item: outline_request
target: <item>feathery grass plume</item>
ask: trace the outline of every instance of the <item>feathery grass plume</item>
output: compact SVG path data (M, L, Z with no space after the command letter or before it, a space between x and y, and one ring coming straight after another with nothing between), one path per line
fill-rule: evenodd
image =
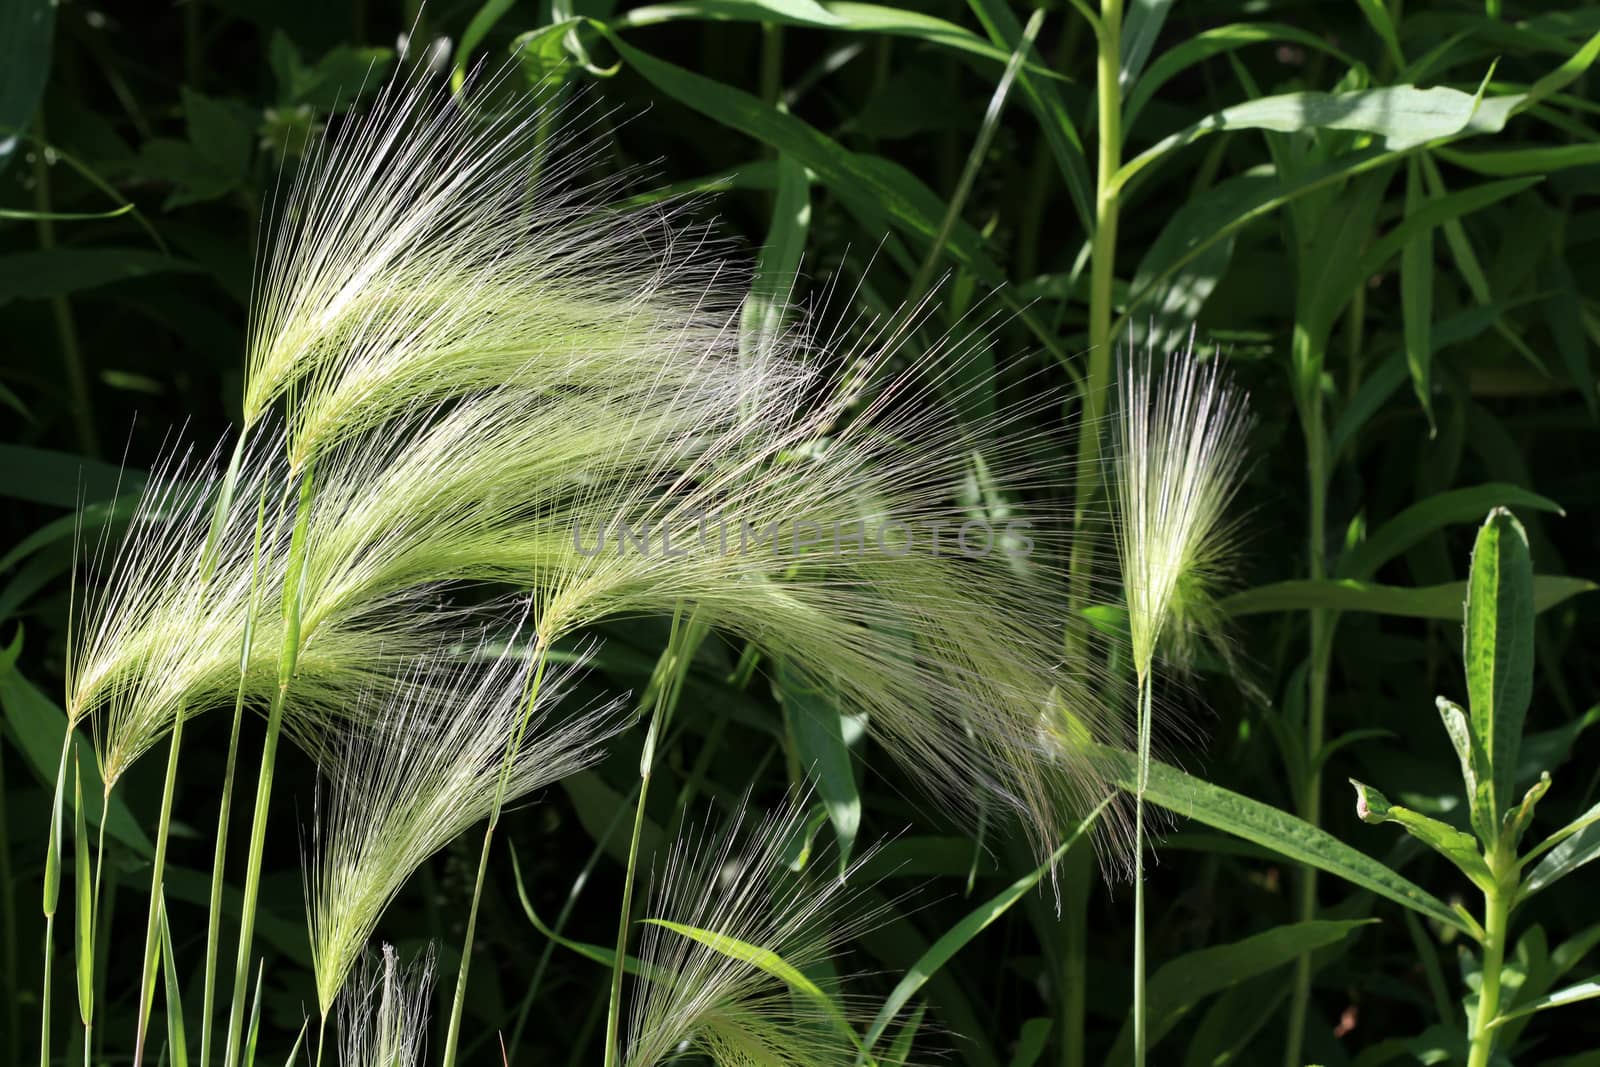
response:
M421 1067L425 1061L428 1037L428 1011L434 976L434 956L431 946L409 964L401 964L392 945L383 944L380 959L375 964L370 953L365 953L352 987L340 1002L338 1013L340 1067Z
M242 454L236 489L213 542L211 572L203 577L201 559L213 518L211 505L221 485L214 456L199 460L186 451L175 454L154 471L124 535L113 551L104 542L88 563L103 576L84 603L68 670L68 717L72 724L93 713L106 787L113 787L131 764L170 730L178 714L195 714L232 701L237 686L253 583L273 592L284 580L288 542L286 524L269 521L257 553L256 530L260 498L280 499L286 486L281 437L269 433L250 443ZM429 620L415 612L416 590L391 590L391 594L342 605L343 610L325 613L301 658L287 729L312 749L325 728L349 714L355 694L375 688L432 644ZM268 609L254 618L253 656L246 673L246 696L263 700L276 686L275 650L281 639L282 619ZM268 593L257 598L263 604L276 600Z
M513 382L537 390L626 386L687 368L656 359L663 338L713 351L737 302L732 289L707 283L724 265L697 253L701 239L669 224L670 211L614 211L602 205L618 179L584 188L575 180L592 153L583 147L582 112L562 114L538 98L492 113L429 81L422 67L388 85L369 112L314 146L288 195L262 275L251 327L244 414L251 425L279 398L289 396L292 461L297 468L318 451L352 434L375 428L415 406ZM510 63L473 94L482 98L516 66ZM566 143L559 159L546 154L552 140Z
M483 643L463 654L446 650L415 664L401 679L378 694L384 705L363 714L328 744L322 766L329 783L325 799L320 790L311 853L305 863L308 924L320 1008L325 1018L386 909L414 871L455 836L491 815L500 778L505 775L504 801L511 802L584 767L600 755L600 742L627 722L618 700L554 719L552 711L570 691L582 661L546 670L532 709L526 708L532 660L514 651L515 637L495 656Z
M1246 403L1222 375L1219 359L1202 364L1197 358L1191 346L1169 358L1158 372L1149 353L1125 363L1120 389L1114 469L1118 544L1136 669L1142 678L1148 676L1165 627L1205 616L1205 606L1225 568L1231 545L1225 511L1237 491L1249 421Z
M1033 418L1058 410L1059 391L1029 379L993 426L975 432L958 417L976 384L966 367L987 323L907 361L905 316L868 329L857 351L832 351L802 330L770 340L755 359L739 359L737 273L713 257L671 249L674 231L575 207L541 181L526 197L532 153L520 146L527 113L484 119L430 97L420 83L397 83L372 115L335 134L296 189L267 268L251 336L247 417L256 424L279 397L287 401L286 446L273 477L288 485L313 454L317 479L303 545L302 646L288 702L321 711L351 687L379 638L403 637L384 669L421 651L412 607L444 581L508 581L532 591L539 641L547 643L610 617L668 613L688 603L719 628L759 644L866 714L877 738L955 808L970 811L992 793L1018 808L1043 853L1107 791L1088 741L1116 741L1119 725L1097 698L1091 664L1061 662L1061 630L1084 625L1063 613L1058 590L1069 527L1058 499L1074 479ZM231 674L245 616L242 567L206 601L204 641L168 651L137 617L96 656L121 690L155 686L149 743L180 692L198 709ZM273 690L278 646L264 618L247 675L253 697ZM179 572L148 583L168 619L185 609ZM275 523L268 553L277 583L287 567L287 522ZM615 552L622 527L650 532L651 549ZM1033 525L1001 529L998 488ZM650 230L646 256L621 237ZM605 529L613 539L601 552L586 541ZM158 664L168 679L143 678Z
M838 878L814 857L805 870L793 871L788 856L804 832L808 810L800 794L750 828L744 825L744 808L718 833L690 828L673 844L651 897L638 957L641 971L632 992L625 1067L648 1067L694 1052L722 1067L843 1067L854 1063L861 1047L848 1008L804 978L807 969L830 959L842 945L881 918L858 903L862 888L846 882L874 852L868 849Z
M1132 1017L1134 1063L1142 1067L1146 1059L1145 941L1143 863L1145 794L1148 782L1154 721L1152 666L1163 631L1176 620L1205 618L1203 606L1227 549L1226 508L1237 490L1248 420L1245 404L1221 375L1218 360L1203 367L1195 357L1192 340L1187 348L1169 359L1158 374L1150 354L1131 358L1123 370L1117 421L1118 439L1114 460L1118 543L1138 687L1137 776L1135 795L1135 897Z

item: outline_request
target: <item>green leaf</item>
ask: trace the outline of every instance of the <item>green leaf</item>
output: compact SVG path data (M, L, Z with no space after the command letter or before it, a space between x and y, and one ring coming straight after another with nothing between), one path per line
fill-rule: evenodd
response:
M123 469L113 465L63 452L0 443L0 496L56 507L77 508L81 498L88 501L105 501L141 487L147 478L143 471ZM6 557L8 562L13 561L13 552Z
M1513 1011L1498 1016L1490 1026L1498 1027L1513 1019L1551 1008L1577 1003L1600 997L1600 980L1591 980L1562 989L1524 1005Z
M1454 582L1422 587L1397 587L1345 579L1293 580L1262 586L1226 597L1219 606L1223 613L1233 616L1324 608L1333 610L1376 613L1405 617L1451 620L1459 619L1467 591L1467 582ZM1547 611L1572 597L1600 588L1587 579L1540 575L1533 579L1533 602L1537 612Z
M1011 56L1011 48L999 48L954 22L912 10L876 4L847 2L761 3L754 0L685 0L685 2L647 5L629 10L610 25L617 30L685 19L702 19L755 21L912 38L1004 64ZM1054 78L1051 72L1033 68Z
M1363 15L1381 40L1396 68L1405 69L1406 62L1393 19L1384 0L1356 0Z
M1468 151L1451 148L1438 148L1435 153L1442 159L1463 169L1488 176L1545 175L1565 168L1590 166L1600 163L1600 143L1583 143L1569 145L1481 151Z
M1340 921L1310 921L1279 926L1231 943L1212 946L1185 954L1161 966L1149 979L1147 987L1147 1041L1152 1047L1171 1032L1200 1001L1235 985L1288 964L1306 954L1344 939L1357 929L1377 920L1364 919ZM1125 1023L1106 1062L1123 1063L1131 1061L1132 1029Z
M1038 67L1025 62L1018 70L1018 83L1045 136L1046 143L1065 182L1069 196L1085 234L1092 232L1094 225L1092 185L1083 143L1053 75L1042 78L1035 77ZM1004 0L968 0L970 7L1005 58L1013 55L1022 40L1024 28Z
M1486 756L1478 745L1466 713L1455 703L1442 696L1435 699L1444 726L1458 757L1469 807L1470 822L1480 841L1486 847L1492 847L1499 837L1495 811L1490 804L1489 788L1490 771Z
M1130 0L1124 15L1122 25L1119 81L1124 92L1138 80L1175 0Z
M1045 1049L1052 1029L1053 1019L1049 1017L1036 1017L1024 1022L1008 1067L1031 1067L1038 1062Z
M83 796L81 768L74 760L74 816L76 911L74 929L74 940L80 1017L85 1027L91 1026L93 1018L94 967L93 905L93 880L89 857L89 840Z
M261 1005L261 998L264 975L264 959L258 963L258 971L255 984L255 992L249 1019L243 1061L245 1067L254 1067L260 1027Z
M538 915L526 890L518 855L513 846L511 850L514 878L519 900L525 913L536 930L552 942L596 963L609 970L615 962L615 949L566 938L543 922ZM646 973L637 958L631 955L625 955L624 968L630 974L641 975Z
M160 273L193 271L199 269L193 264L167 255L133 249L111 248L52 248L0 255L0 306L17 299L42 299Z
M1479 843L1475 838L1440 821L1402 806L1391 804L1381 792L1354 779L1349 779L1358 794L1357 813L1362 820L1370 824L1394 823L1451 861L1481 889L1493 885L1493 878L1479 850Z
M66 221L88 221L115 218L135 210L134 204L128 203L106 211L82 213L74 212L48 212L0 208L0 219Z
M800 970L774 951L731 936L689 925L661 919L647 918L642 922L663 928L695 941L729 958L753 967L783 982L789 989L811 1001L825 1013L836 1028L860 1050L861 1043L846 1014L836 1001Z
M1406 240L1402 248L1400 279L1404 344L1414 389L1429 423L1430 435L1436 434L1431 397L1431 350L1430 333L1433 303L1433 226L1424 226ZM1418 161L1408 160L1406 187L1406 220L1408 225L1421 209L1425 200Z
M56 6L53 0L7 0L0 8L0 172L4 169L22 142L19 136L30 124L44 94L51 63Z
M1292 43L1330 55L1352 68L1360 66L1360 62L1317 33L1283 23L1238 23L1204 30L1184 40L1155 59L1129 92L1124 105L1123 118L1124 130L1131 129L1135 119L1163 85L1188 68L1216 56L1256 43Z
M1234 238L1232 234L1216 239L1217 220L1237 217L1262 198L1263 191L1278 189L1277 179L1268 174L1250 173L1228 179L1185 200L1170 216L1154 241L1149 244L1130 282L1130 291L1136 295L1128 304L1130 313L1136 311L1147 332L1147 344L1156 351L1165 351L1182 344L1208 298L1226 272L1232 257Z
M772 148L813 172L853 210L865 218L882 217L929 244L939 232L945 208L940 199L910 172L882 158L853 153L803 121L766 104L754 96L656 58L633 47L606 30L611 41L628 65L661 91L697 111ZM985 251L983 238L967 223L958 221L950 231L948 255L988 284L1000 284L1005 277Z
M813 684L802 674L786 663L780 663L777 674L777 687L786 712L798 759L816 785L838 841L838 859L840 875L847 869L861 821L861 802L846 734L845 718L838 704L826 690Z
M474 15L461 35L455 51L452 78L452 91L459 92L464 84L467 67L473 51L501 19L515 4L515 0L487 0Z
M1366 133L1383 138L1388 151L1398 152L1465 131L1478 105L1475 95L1441 86L1421 90L1410 86L1391 86L1340 93L1305 91L1260 98L1225 108L1162 140L1117 170L1114 181L1120 189L1142 170L1172 152L1212 132L1241 129L1260 129L1289 133L1318 129L1335 129Z
M1046 861L973 910L938 938L915 962L885 1000L867 1032L864 1043L869 1051L880 1038L894 1018L929 979L975 936L990 925L1034 887L1093 823L1105 806L1103 801L1051 855Z
M1404 258L1405 250L1424 237L1430 237L1434 229L1498 202L1529 188L1541 180L1537 177L1488 182L1443 195L1432 195L1423 193L1418 160L1410 160L1408 164L1407 206L1404 218L1363 253L1357 273L1362 281L1382 270L1392 256L1399 252ZM1408 175L1416 175L1416 182L1412 181Z
M1481 527L1474 548L1465 610L1464 651L1471 726L1491 769L1490 808L1497 813L1510 805L1514 787L1518 748L1531 695L1534 652L1535 584L1526 533L1508 509L1495 508Z
M1516 507L1564 515L1561 505L1545 497L1514 485L1499 483L1487 484L1437 493L1406 508L1359 544L1341 555L1334 569L1340 578L1369 579L1386 563L1407 551L1435 532L1451 525L1476 520L1493 507Z
M1347 845L1325 831L1279 809L1206 782L1161 762L1152 761L1145 799L1171 811L1268 848L1281 856L1335 875L1463 932L1472 932L1466 922L1447 905L1375 859ZM1133 753L1103 746L1099 750L1119 787L1133 793L1136 781L1136 762Z
M1551 835L1520 862L1525 864L1542 856L1524 881L1518 896L1519 902L1548 887L1577 869L1600 856L1600 804L1596 804L1583 815Z
M188 1067L186 1038L180 984L168 917L164 892L158 907L161 940L160 963L164 979L164 992L168 1030L167 1043L172 1067Z
M776 164L777 184L772 217L766 240L757 259L749 299L742 309L742 345L745 357L766 352L780 332L804 252L811 219L809 180L804 167L781 154Z

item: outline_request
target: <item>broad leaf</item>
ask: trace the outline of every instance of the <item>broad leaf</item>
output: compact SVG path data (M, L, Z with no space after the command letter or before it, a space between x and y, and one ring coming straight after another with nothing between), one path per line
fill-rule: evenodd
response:
M1504 508L1495 508L1481 528L1474 546L1465 613L1464 651L1470 718L1474 736L1486 757L1491 771L1490 808L1498 814L1512 803L1518 748L1532 689L1534 621L1536 610L1534 580L1526 533L1520 523Z
M1464 920L1441 901L1385 865L1288 812L1199 779L1163 763L1152 760L1145 798L1167 809L1268 848L1279 855L1335 875L1464 932L1472 932ZM1116 785L1131 793L1136 783L1134 754L1122 750L1103 747L1099 750L1115 773Z

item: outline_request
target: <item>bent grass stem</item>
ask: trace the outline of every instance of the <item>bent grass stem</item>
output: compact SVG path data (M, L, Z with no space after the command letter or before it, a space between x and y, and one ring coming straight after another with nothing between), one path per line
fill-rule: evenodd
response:
M534 650L535 667L525 695L523 717L518 730L508 746L502 764L491 814L486 826L467 924L442 1060L443 1067L453 1067L458 1053L460 1032L477 919L494 832L498 822L510 773L536 705L548 656L548 647L543 637L537 637Z
M242 1050L244 1003L249 983L249 970L269 807L277 747L281 730L287 691L295 670L300 644L300 609L303 597L305 541L313 496L313 471L307 467L301 475L296 518L292 534L282 599L285 630L279 657L277 687L271 702L255 800L240 923L238 951L224 1063L229 1067L237 1067Z

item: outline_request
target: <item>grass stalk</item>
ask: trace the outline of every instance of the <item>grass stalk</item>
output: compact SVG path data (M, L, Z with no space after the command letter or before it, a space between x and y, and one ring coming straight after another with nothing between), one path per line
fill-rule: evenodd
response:
M492 811L485 830L464 939L443 1054L441 1061L442 1067L453 1067L459 1050L459 1039L477 920L493 837L499 818L510 771L520 749L523 734L535 708L548 657L548 649L543 638L538 638L534 649L535 667L525 694L523 719L520 728L507 747L498 782Z
M215 996L227 839L244 704L245 677L253 644L254 622L260 578L259 567L268 490L263 486L259 500L252 560L252 593L245 620L240 662L240 680L236 695L225 767L216 833L208 911L207 946L202 1003L202 1023L199 1056L199 1067L208 1067L214 1018Z
M142 1061L152 1005L157 950L160 943L160 909L164 894L164 873L186 709L181 703L176 710L169 745L169 760L166 768L151 877L151 889L140 988L140 999L133 1064L138 1067ZM214 568L216 543L227 520L244 447L242 435L237 442L226 474L213 505L212 518L200 558L199 595L203 598ZM107 811L111 787L109 781L106 786Z
M1120 191L1115 176L1121 164L1121 90L1120 83L1122 0L1104 0L1097 30L1096 91L1098 134L1095 213L1095 231L1091 238L1089 333L1088 365L1083 384L1077 455L1077 479L1073 525L1080 534L1099 491L1100 433L1111 379L1111 330ZM1088 538L1074 537L1069 563L1069 603L1076 609L1085 603L1093 570L1093 548Z
M1094 547L1089 537L1081 536L1099 490L1100 432L1110 386L1112 301L1120 193L1114 177L1121 164L1121 0L1103 0L1100 19L1094 25L1096 36L1096 94L1098 137L1094 231L1090 238L1090 273L1089 349L1081 393L1073 519L1074 532L1068 566L1068 607L1075 613L1086 605L1094 567ZM1062 907L1067 951L1063 976L1063 1064L1067 1067L1083 1067L1085 1060L1086 1001L1084 996L1090 871L1079 871L1083 891L1067 894ZM1067 636L1069 654L1081 652L1070 630Z
M1324 742L1327 693L1332 644L1333 613L1321 608L1312 608L1308 614L1310 641L1306 699L1305 757L1306 776L1299 805L1301 818L1313 826L1320 826L1322 776L1319 756ZM1320 371L1302 375L1300 406L1307 451L1308 513L1307 545L1309 578L1319 580L1326 576L1325 538L1327 498L1327 439L1320 386ZM1313 967L1310 953L1300 956L1296 962L1283 1061L1286 1067L1300 1067L1304 1033L1308 1019ZM1315 919L1318 881L1316 868L1303 865L1299 874L1295 921L1306 922ZM1321 354L1310 351L1313 343L1297 328L1294 355L1296 368L1321 367Z
M242 1052L243 1022L262 865L277 746L280 737L288 687L294 673L300 646L300 611L303 595L305 541L313 496L313 471L308 468L301 473L296 518L292 534L282 599L284 635L279 657L277 684L270 706L255 799L239 930L238 948L224 1062L227 1067L237 1067Z
M40 1027L41 1067L50 1067L50 1029L52 1010L52 979L54 918L59 902L63 805L65 776L73 735L70 727L64 737L59 763L47 841L47 852L44 871L42 904L45 921Z
M1152 724L1152 678L1147 670L1139 676L1138 749L1138 768L1135 807L1135 889L1133 959L1132 1028L1135 1067L1144 1067L1146 1060L1146 991L1144 869L1145 838L1144 825L1145 795L1148 785Z
M684 626L681 605L673 618L668 642L652 684L654 703L640 762L640 782L619 910L618 929L611 978L604 1044L604 1067L619 1067L621 1060L620 1031L623 977L630 929L639 847L658 740L663 735L678 700L688 665L700 636L692 616Z

